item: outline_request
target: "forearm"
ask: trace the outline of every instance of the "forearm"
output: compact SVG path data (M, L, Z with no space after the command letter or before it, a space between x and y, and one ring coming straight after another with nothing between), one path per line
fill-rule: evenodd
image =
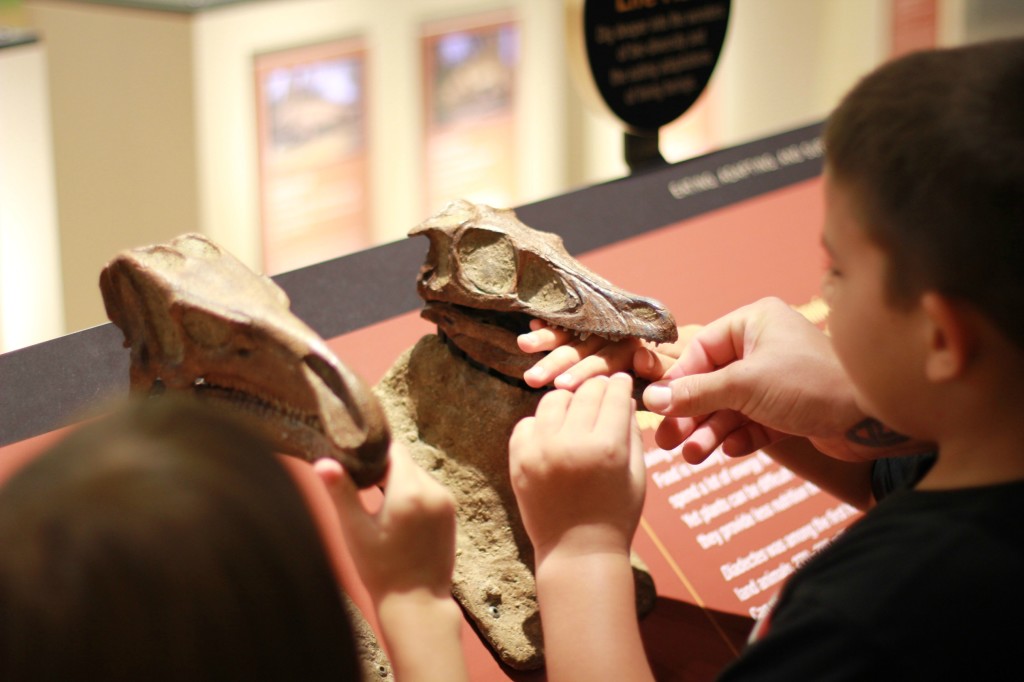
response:
M869 509L875 502L872 492L871 481L872 461L848 461L837 459L818 450L808 439L800 437L788 437L762 449L777 462L841 500L863 511Z
M460 639L461 635L462 617L460 609L451 597L435 595L425 591L388 595L377 606L377 614L388 653L398 682L458 682L469 681Z
M636 609L633 574L628 554L616 552L569 557L551 556L539 563L536 575L544 639L547 676L553 682L568 680L654 680L641 641Z

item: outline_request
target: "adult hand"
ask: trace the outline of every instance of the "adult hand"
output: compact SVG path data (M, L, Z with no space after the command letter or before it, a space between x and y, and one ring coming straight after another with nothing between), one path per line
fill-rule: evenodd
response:
M737 310L709 324L696 334L664 378L645 389L643 398L646 409L667 416L654 436L659 446L668 450L682 443L682 455L690 463L700 463L720 445L726 455L737 456L748 454L790 435L806 436L822 451L840 458L862 459L865 453L852 448L846 434L867 416L857 407L853 388L824 333L780 299L767 298Z

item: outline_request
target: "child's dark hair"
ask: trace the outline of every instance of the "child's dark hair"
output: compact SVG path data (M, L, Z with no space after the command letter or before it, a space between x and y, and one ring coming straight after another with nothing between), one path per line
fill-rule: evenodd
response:
M1017 346L1024 349L1024 39L1014 39L911 54L883 65L860 81L843 99L826 124L825 143L828 172L854 195L870 238L889 253L887 292L893 304L907 305L928 289L967 301L994 322Z
M358 661L337 578L303 495L286 469L264 442L242 427L192 403L166 396L142 400L82 427L17 472L0 491L0 678L14 680L97 679L109 680L211 680L248 679L359 680Z

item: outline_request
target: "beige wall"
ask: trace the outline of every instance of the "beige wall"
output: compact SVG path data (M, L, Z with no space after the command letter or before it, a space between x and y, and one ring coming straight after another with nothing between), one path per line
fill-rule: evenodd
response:
M190 23L183 16L63 2L29 2L29 18L40 31L48 56L54 156L59 213L66 328L70 331L106 322L97 284L101 268L115 252L200 228L195 173L196 157Z
M620 126L583 105L568 75L564 2L556 0L271 0L235 3L196 13L158 12L67 0L23 0L28 23L41 32L41 43L50 67L44 94L52 107L52 165L56 182L56 206L44 199L30 245L0 240L0 278L7 293L12 265L24 252L61 260L61 272L46 276L57 292L34 306L0 301L0 344L12 338L10 328L77 329L106 321L95 280L102 265L120 249L161 241L190 230L206 232L257 270L261 263L253 55L357 34L365 40L368 57L368 99L373 229L379 241L398 239L422 219L423 126L419 32L425 22L500 9L512 11L520 22L521 52L517 106L519 204L626 175ZM822 119L853 81L888 55L890 0L734 0L722 58L711 80L714 145L728 146ZM940 0L941 44L1024 31L1024 4L977 0ZM63 298L63 324L21 322L28 309L59 310ZM47 241L46 222L59 218L59 242ZM1017 19L985 16L985 9L999 6ZM0 192L29 193L10 181Z
M42 45L37 42L0 49L0 350L12 350L59 335L64 331L58 234L49 119L49 101L45 77L45 53Z

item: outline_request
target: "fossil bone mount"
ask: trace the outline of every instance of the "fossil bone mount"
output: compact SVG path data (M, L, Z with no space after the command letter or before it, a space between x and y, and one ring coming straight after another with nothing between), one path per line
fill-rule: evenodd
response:
M525 671L543 666L543 648L533 572L533 552L518 512L508 473L508 441L515 423L534 412L543 391L529 389L521 380L523 372L543 355L519 352L515 336L526 331L531 317L570 331L583 339L592 333L611 339L637 337L660 343L676 339L676 323L659 302L627 293L592 272L567 253L559 236L533 229L520 222L514 212L458 200L410 231L410 236L425 235L430 241L429 251L418 277L417 290L426 303L421 315L436 324L439 333L426 335L400 357L374 389L383 405L396 440L404 441L418 463L449 488L457 501L458 534L453 593L487 644L503 664ZM638 557L633 558L639 616L653 609L655 594L652 578Z
M387 470L390 435L381 407L368 386L335 357L323 340L290 311L288 295L269 278L255 273L214 242L199 234L185 234L167 243L128 250L117 254L101 271L100 288L108 317L124 333L124 345L130 348L130 391L146 395L172 391L190 392L212 409L225 409L260 432L279 452L311 461L325 456L339 460L362 488L379 482ZM394 680L391 666L373 631L354 603L346 597L344 602L352 623L365 679Z

